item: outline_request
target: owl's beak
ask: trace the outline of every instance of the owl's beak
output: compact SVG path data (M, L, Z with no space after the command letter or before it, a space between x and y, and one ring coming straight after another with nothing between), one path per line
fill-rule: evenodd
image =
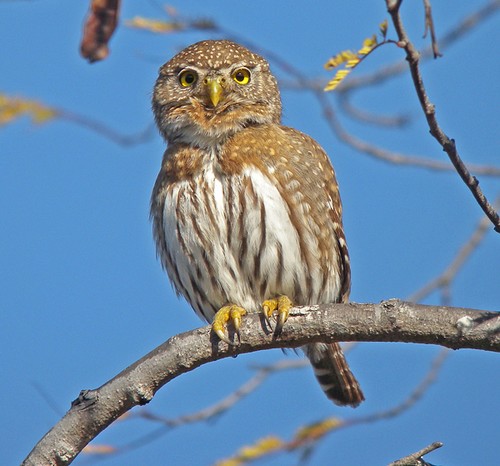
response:
M205 84L207 87L209 97L214 107L216 107L220 100L223 90L223 88L219 77L209 77L205 79Z

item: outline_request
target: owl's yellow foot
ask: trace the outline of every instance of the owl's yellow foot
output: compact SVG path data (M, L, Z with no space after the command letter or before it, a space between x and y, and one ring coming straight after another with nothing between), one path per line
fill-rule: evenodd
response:
M271 328L270 318L276 310L277 312L276 325L274 333L277 337L281 332L284 324L287 320L289 315L290 310L293 306L292 301L286 296L279 296L278 298L272 299L267 300L262 303L262 307L263 313L267 323Z
M239 306L232 304L223 307L216 313L212 322L212 330L217 334L220 339L230 345L234 345L234 343L230 341L225 332L227 328L227 324L230 320L240 341L240 334L239 330L241 322L241 317L246 314L246 310Z

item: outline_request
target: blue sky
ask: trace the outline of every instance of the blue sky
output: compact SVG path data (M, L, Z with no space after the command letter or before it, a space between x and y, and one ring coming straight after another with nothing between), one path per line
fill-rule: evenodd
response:
M81 389L97 387L172 335L201 325L187 303L176 298L155 256L149 220L149 198L165 145L156 133L144 143L125 147L69 121L55 121L36 127L25 118L0 128L0 344L2 396L0 402L0 463L19 464L36 442L61 417ZM373 302L394 297L404 298L441 272L473 231L482 213L458 175L387 164L358 152L336 139L322 119L316 102L309 94L283 89L284 123L310 134L326 148L336 168L344 204L346 233L353 263L352 301ZM151 125L150 96L159 66L185 45L212 36L201 32L155 35L121 26L112 41L109 59L90 66L77 54L87 2L46 1L0 3L0 92L35 99L97 120L124 134L137 134ZM356 347L348 356L368 399L357 411L334 407L324 398L308 369L278 373L227 414L209 422L174 429L143 447L105 460L108 465L168 464L205 466L234 453L239 447L271 434L289 439L299 426L330 416L349 418L383 410L403 400L425 375L439 348L417 344L363 344ZM335 432L320 444L310 460L313 465L385 464L439 439L446 445L427 459L432 463L445 465L496 464L500 381L499 355L462 349L450 355L435 383L415 407L398 418ZM345 48L357 49L387 15L383 1L335 2L294 2L293 12L288 1L222 2L171 2L184 16L211 17L226 28L281 55L310 77L330 77L322 66L331 55ZM498 14L446 50L443 58L423 63L423 76L443 129L455 140L465 162L499 166L498 93L499 64L490 45L498 30ZM342 116L343 125L358 137L391 150L446 161L446 157L429 134L407 74L353 95L353 104L382 116L403 113L413 118L403 130L367 125ZM174 381L160 391L147 409L169 418L196 411L228 395L253 374L252 365L268 364L284 357L278 350L212 363ZM452 305L498 311L500 250L499 237L491 230L457 277L452 288ZM121 446L158 429L152 422L132 420L106 430L96 442ZM471 2L433 2L438 37L474 10ZM420 2L404 2L403 15L411 37L422 48L423 14ZM402 50L386 45L352 74L358 77L402 56ZM122 20L138 15L162 18L162 12L154 2L123 2ZM500 192L499 178L480 176L482 189L492 199ZM283 455L262 464L295 465L297 456ZM291 78L271 63L279 79L285 84ZM89 464L89 458L81 455L74 464ZM439 294L432 294L426 303L439 303Z

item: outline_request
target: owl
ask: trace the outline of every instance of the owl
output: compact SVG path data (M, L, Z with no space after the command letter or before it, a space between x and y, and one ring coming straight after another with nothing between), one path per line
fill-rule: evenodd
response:
M154 89L152 103L156 123L167 145L151 198L151 214L158 255L176 291L186 299L201 318L212 324L212 328L221 340L231 344L227 330L230 325L237 335L247 313L262 313L268 323L275 319L274 333L278 337L293 305L347 302L350 289L350 264L342 223L342 209L338 186L333 168L324 150L309 136L281 124L281 100L277 82L264 58L236 43L225 40L207 40L190 45L161 67ZM313 343L303 348L324 393L336 404L356 406L365 398L338 344Z

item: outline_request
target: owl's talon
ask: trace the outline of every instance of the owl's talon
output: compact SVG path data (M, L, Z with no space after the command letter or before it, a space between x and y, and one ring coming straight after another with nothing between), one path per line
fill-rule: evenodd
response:
M262 314L264 317L264 319L271 330L273 329L273 324L272 326L270 317L274 314L273 313L276 308L276 300L272 300L268 300L263 302L262 305Z
M278 307L278 300L276 299L268 299L270 300L265 300L262 304L262 310L264 317L270 326L271 326L270 318Z
M230 341L225 332L227 328L227 324L230 320L240 343L241 342L240 335L241 317L247 313L242 307L235 305L228 305L221 308L215 315L212 324L212 330L220 339L229 345L235 345L235 343Z
M264 314L264 318L266 323L270 330L274 329L273 328L271 321L268 316Z
M291 300L286 296L280 296L278 299L278 313L277 322L274 334L277 336L281 333L283 327L289 316L290 310L293 306Z
M238 342L241 343L240 329L241 323L241 315L245 315L241 313L241 311L242 307L237 309L232 309L230 312L230 320L232 320L233 326L235 330L235 333L238 339Z
M281 334L284 325L288 317L288 313L287 311L285 312L279 312L277 319L277 322L274 333L277 336Z
M214 330L214 331L217 335L221 341L223 341L229 345L234 345L234 343L230 341L228 337L225 334L223 330Z
M270 317L273 315L274 311L277 311L277 322L274 331L274 335L277 336L281 333L283 327L288 318L290 309L294 306L291 301L288 297L283 295L277 298L267 300L262 303L262 309L264 317L266 321L272 329L270 321Z

